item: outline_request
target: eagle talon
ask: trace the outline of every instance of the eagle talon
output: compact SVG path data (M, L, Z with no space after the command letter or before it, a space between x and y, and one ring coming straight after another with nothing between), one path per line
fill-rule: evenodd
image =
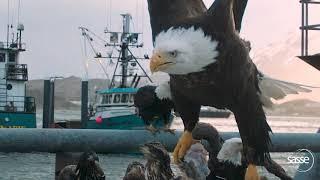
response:
M176 129L163 128L163 131L166 132L170 133L171 134L175 135L175 131Z
M160 131L151 125L150 125L146 127L146 130L150 131L154 136L157 132L158 132Z
M179 164L180 160L183 159L183 158L187 151L195 141L192 137L192 133L188 131L185 131L179 140L174 150L173 154L174 162L175 164Z
M253 164L249 164L246 171L245 176L245 180L260 180L260 177L257 170L256 166Z
M162 130L165 132L167 132L172 134L175 135L175 130L177 129L170 129L170 125L169 124L165 125L164 129L163 127Z

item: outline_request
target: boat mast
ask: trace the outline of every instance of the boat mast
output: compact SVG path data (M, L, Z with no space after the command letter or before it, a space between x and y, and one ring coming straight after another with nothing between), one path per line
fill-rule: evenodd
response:
M84 42L88 42L91 48L95 55L95 58L117 59L117 60L110 84L109 83L109 88L115 87L115 77L121 77L119 87L137 87L138 83L139 83L141 78L144 77L148 78L149 81L152 82L151 78L149 77L147 73L139 62L138 60L145 60L150 59L146 53L143 57L135 57L133 53L129 48L130 47L139 48L143 47L143 42L139 44L138 38L140 33L130 32L130 26L132 18L131 14L125 13L127 14L121 14L123 21L122 32L116 32L105 30L105 33L109 34L109 40L104 40L93 32L88 29L84 27L79 27L86 41ZM120 47L120 51L118 56L113 56L111 52L104 56L96 49L92 42L96 40L93 39L95 38L105 44L104 47ZM135 67L136 65L143 71L143 75L138 75L137 73L133 74L130 70L130 66ZM132 80L129 85L128 78L133 76ZM118 68L122 71L118 73ZM119 42L119 35L121 36Z
M128 38L122 38L121 47L121 58L122 74L121 87L126 87L127 85L127 80L128 62ZM121 14L123 18L123 32L122 36L126 37L130 32L130 23L131 15L129 14Z

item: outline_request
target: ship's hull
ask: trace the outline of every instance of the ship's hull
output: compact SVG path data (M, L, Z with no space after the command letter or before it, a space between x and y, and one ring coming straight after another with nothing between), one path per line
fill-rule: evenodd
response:
M145 126L144 122L139 116L132 114L133 115L119 116L108 118L102 118L102 121L98 123L97 122L94 118L90 118L90 119L87 123L86 128L89 129L115 129L130 130L145 129L146 124ZM154 118L154 119L152 124L157 128L165 127L164 126L163 120L158 117ZM173 115L170 120L170 124L171 124L173 120Z
M31 113L15 112L0 112L0 128L36 128L36 115L35 113Z
M227 118L229 117L231 113L228 111L201 111L200 113L200 117L205 117L220 118Z
M199 115L199 117L203 117L218 118L228 118L231 114L231 112L227 111L201 111ZM179 113L176 113L176 116L179 117L180 117Z

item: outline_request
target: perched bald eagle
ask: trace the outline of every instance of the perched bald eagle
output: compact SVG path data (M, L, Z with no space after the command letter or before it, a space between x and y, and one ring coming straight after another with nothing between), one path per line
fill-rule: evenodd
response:
M185 131L178 143L174 151L174 157L175 161L183 157L187 149L191 146L192 138L191 133L199 119L199 114L201 105L212 106L218 108L226 108L232 111L235 115L239 130L245 146L245 151L250 151L254 154L254 158L249 160L252 164L256 164L262 161L266 158L270 158L269 153L270 140L269 133L271 129L267 123L266 119L259 96L260 92L257 76L258 72L256 67L249 57L248 51L236 32L234 26L232 10L232 4L233 0L220 1L219 7L220 9L219 13L205 14L197 17L184 19L184 20L171 26L156 36L154 46L154 53L151 59L150 68L152 72L161 71L170 74L170 85L172 96L175 106L183 121L185 127Z
M156 87L158 86L149 86L151 85L144 86L138 89L138 90L134 97L134 104L136 107L138 112L137 113L142 119L146 125L146 129L154 133L158 132L158 128L157 130L153 125L154 121L154 117L158 116L161 119L163 119L164 126L163 130L172 133L175 131L170 129L170 123L171 113L174 108L174 105L171 99L170 95L171 95L169 91L167 90L169 85L170 84L166 83Z
M193 138L200 140L205 140L208 142L208 146L206 148L209 154L208 166L210 170L210 174L207 176L207 180L219 179L238 180L243 180L247 168L246 163L242 163L241 158L242 147L241 138L239 143L239 138L234 139L230 139L224 142L224 141L220 136L218 132L214 127L209 124L205 123L198 123L196 127L192 131Z
M243 180L246 172L247 164L246 160L243 156L243 147L242 142L240 138L232 138L225 141L221 138L217 130L211 125L207 123L203 123L199 122L193 130L192 133L193 138L199 140L205 140L208 142L208 146L206 148L209 154L208 166L210 170L210 174L207 176L207 180L216 179L222 178L230 180ZM284 180L288 180L293 179L289 176L288 176L282 167L274 161L266 161L262 164L267 170L267 171ZM259 178L262 179L262 177Z
M240 38L235 28L233 9L233 0L219 0L211 11L194 17L186 17L163 26L164 30L155 36L154 47L154 53L150 62L150 68L151 72L161 71L170 74L170 86L172 98L177 112L179 113L183 121L185 130L177 144L173 155L176 162L183 157L193 141L191 132L199 120L200 105L211 106L222 109L226 108L232 111L235 116L238 127L244 148L244 153L249 163L248 168L248 176L259 176L256 174L250 174L255 172L255 165L263 163L266 159L270 159L269 151L271 143L269 135L271 129L267 122L263 107L263 96L259 84L259 72L249 56L248 48Z

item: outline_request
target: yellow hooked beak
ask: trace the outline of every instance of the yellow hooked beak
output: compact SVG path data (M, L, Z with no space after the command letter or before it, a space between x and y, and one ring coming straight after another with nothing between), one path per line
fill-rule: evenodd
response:
M150 68L151 72L152 73L163 70L164 69L170 64L172 64L172 62L170 62L166 61L166 58L160 53L155 53L151 58L150 64Z

